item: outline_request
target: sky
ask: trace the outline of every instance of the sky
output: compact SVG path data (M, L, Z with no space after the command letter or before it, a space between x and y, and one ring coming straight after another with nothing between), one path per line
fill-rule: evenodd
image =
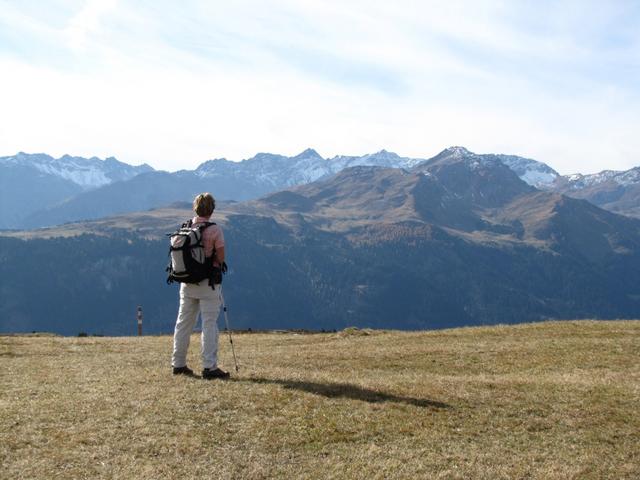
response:
M117 158L131 164L146 163L163 170L191 169L210 158L246 159L261 151L294 156L310 146L327 158L337 155L361 155L385 149L403 156L429 158L448 146L461 145L477 153L512 153L545 162L563 174L627 169L640 164L640 1L542 0L421 0L261 0L0 0L0 156L23 152Z

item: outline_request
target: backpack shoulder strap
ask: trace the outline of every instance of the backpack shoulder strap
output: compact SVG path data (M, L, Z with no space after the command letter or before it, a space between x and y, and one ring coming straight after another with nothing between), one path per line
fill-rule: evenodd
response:
M215 225L217 224L214 222L204 222L200 224L199 224L198 228L202 231L210 226Z

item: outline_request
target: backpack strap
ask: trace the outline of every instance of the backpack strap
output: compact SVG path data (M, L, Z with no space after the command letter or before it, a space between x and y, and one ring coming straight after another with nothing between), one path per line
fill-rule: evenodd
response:
M194 224L191 219L190 222L190 226L188 227L192 227L193 225L197 225L196 229L197 228L198 228L201 234L201 238L199 241L201 246L203 240L202 235L204 230L209 227L217 224L214 222L206 222L196 223ZM212 255L206 258L211 258L211 259L215 257L216 252L215 245L213 248Z
M198 228L202 231L210 226L215 225L217 224L214 222L204 222L193 224L191 220L190 219L191 224L188 226L191 227L194 225L198 225L197 229Z
M198 226L197 228L201 231L208 227L212 225L216 225L216 223L214 222L204 222L194 223L192 218L189 219L189 220L183 223L182 223L180 228L191 228L195 225L199 225Z

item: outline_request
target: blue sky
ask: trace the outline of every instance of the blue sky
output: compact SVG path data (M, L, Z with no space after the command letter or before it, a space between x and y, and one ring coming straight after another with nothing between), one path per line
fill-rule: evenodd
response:
M369 1L351 0L246 1L0 0L0 156L22 151L118 158L132 164L145 162L162 169L192 168L210 158L244 159L262 151L292 155L312 146L327 158L337 154L359 155L385 149L404 155L427 158L452 145L463 145L475 152L517 154L544 161L562 173L625 169L640 164L640 6L638 1Z

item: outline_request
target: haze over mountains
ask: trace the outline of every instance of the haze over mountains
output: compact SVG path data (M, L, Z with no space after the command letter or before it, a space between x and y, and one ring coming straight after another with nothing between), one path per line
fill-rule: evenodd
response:
M215 219L225 228L231 272L224 284L235 327L332 329L348 326L421 329L464 325L523 322L548 318L637 318L640 313L640 220L611 213L582 200L540 190L527 183L497 155L475 155L456 147L408 168L354 166L298 187L291 187L254 200L222 205ZM163 284L167 244L164 235L190 214L187 203L181 208L163 209L12 235L19 238L0 238L0 251L14 253L0 258L0 276L15 279L0 288L0 302L3 306L2 331L52 330L73 335L79 331L112 334L132 333L135 305L143 304L150 331L171 331L177 306L175 290ZM26 281L32 291L42 292L39 302L33 302L21 284Z
M470 161L493 159L506 165L527 183L537 188L586 199L599 206L625 215L640 216L640 176L637 168L622 172L603 171L599 174L562 176L546 164L521 157L508 155L476 154L461 147L450 147L431 159L408 158L383 150L377 153L360 156L339 156L325 160L314 150L308 149L293 157L262 153L241 162L233 162L223 159L206 161L193 171L185 170L172 173L152 170L148 165L133 167L111 158L104 160L65 156L59 159L41 154L32 155L21 153L15 156L0 158L0 228L32 228L160 207L176 201L186 201L202 190L210 190L220 199L241 201L253 199L292 186L304 184L329 176L349 167L362 165L398 168L417 171L435 158L466 158Z

